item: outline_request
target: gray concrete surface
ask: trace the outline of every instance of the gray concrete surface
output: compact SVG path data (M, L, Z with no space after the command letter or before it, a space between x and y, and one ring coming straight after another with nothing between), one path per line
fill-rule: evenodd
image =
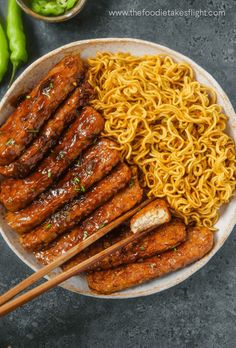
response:
M0 323L0 348L37 347L43 348L66 347L72 348L77 347L83 348L104 347L108 348L151 347L170 348L168 347L231 348L236 347L236 230L234 230L224 246L207 266L185 282L165 292L144 298L119 301L93 299L77 295L58 288L2 319ZM236 6L235 0L153 0L149 1L141 0L102 0L96 1L88 0L86 7L82 13L71 21L55 25L38 22L25 17L29 56L29 63L51 50L69 42L83 39L99 37L135 37L153 41L177 50L189 56L211 73L221 84L236 108L235 82ZM108 10L133 9L145 8L150 10L163 9L224 9L226 13L225 17L192 18L174 17L110 17ZM0 286L1 292L7 289L31 272L9 249L0 237ZM0 89L1 96L6 92L7 79ZM1 15L3 13L5 0L0 2Z

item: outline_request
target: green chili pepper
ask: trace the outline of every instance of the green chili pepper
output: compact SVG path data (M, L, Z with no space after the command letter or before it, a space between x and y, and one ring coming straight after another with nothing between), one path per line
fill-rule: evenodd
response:
M1 42L0 49L0 83L7 70L9 58L8 45L6 36L2 26L0 25L0 44Z
M26 62L28 57L26 49L26 42L21 15L21 11L15 0L8 0L8 4L7 27L7 35L9 40L9 44L11 53L10 57L11 63L12 61L13 69L12 74L10 82L10 85L14 77L15 73L18 68L22 63Z

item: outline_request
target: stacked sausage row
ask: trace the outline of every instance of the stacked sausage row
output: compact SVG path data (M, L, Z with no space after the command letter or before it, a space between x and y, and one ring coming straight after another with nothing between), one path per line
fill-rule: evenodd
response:
M92 87L85 81L86 68L79 56L66 56L54 67L48 73L17 108L0 129L0 173L6 178L1 182L0 201L7 208L6 221L20 236L21 244L28 250L33 251L39 262L47 264L66 251L133 207L142 200L143 192L139 184L136 172L120 161L119 153L115 148L116 144L106 138L98 138L104 127L104 121L101 115L87 104L93 95ZM99 292L108 293L126 288L162 274L154 265L163 259L154 256L175 247L187 239L198 238L200 242L207 241L194 257L192 254L187 263L202 256L201 250L211 247L211 239L205 230L206 239L197 237L203 232L190 231L187 238L186 229L183 223L175 219L162 226L140 241L106 258L92 268L94 272L88 275L88 281L91 288ZM110 237L106 237L94 244L65 265L64 268L71 267L130 234L129 228L124 230L114 231ZM166 203L160 199L160 204L167 210ZM134 263L141 259L146 259L143 263ZM185 262L175 261L183 266ZM166 261L163 261L162 270Z

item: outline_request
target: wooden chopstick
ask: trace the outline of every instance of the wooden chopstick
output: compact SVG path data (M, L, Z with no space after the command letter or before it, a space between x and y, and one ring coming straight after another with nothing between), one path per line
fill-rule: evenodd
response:
M74 256L118 226L129 218L152 201L154 199L150 199L141 203L140 205L126 213L109 224L97 231L97 232L78 244L63 255L62 255L57 258L51 263L42 268L30 276L8 291L0 297L0 316L8 313L12 310L36 297L42 293L59 284L65 280L71 277L70 273L72 269L76 269L80 273L92 265L90 263L93 258L91 258L72 268L68 271L61 274L49 280L45 283L33 289L7 304L4 304L22 291L46 275L50 272L70 259ZM107 255L112 251L108 251L104 256L98 256L103 253L100 253L96 255L99 259ZM131 236L136 238L142 234ZM86 267L86 261L89 261L88 265ZM118 249L124 245L122 245L117 247ZM80 265L82 265L82 270L80 270ZM103 251L109 250L111 248L109 248ZM98 261L96 259L94 262ZM66 276L66 279L63 278Z
M116 243L110 247L95 255L66 271L61 273L53 278L16 298L0 307L0 317L5 315L26 303L32 300L42 294L59 284L76 275L89 269L94 264L110 254L120 249L130 243L142 237L155 228L156 227L152 227L142 232L134 234Z

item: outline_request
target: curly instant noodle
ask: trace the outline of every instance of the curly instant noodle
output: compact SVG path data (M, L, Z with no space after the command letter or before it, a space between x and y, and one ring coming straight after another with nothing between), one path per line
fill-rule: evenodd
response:
M216 95L214 91L196 81L192 68L187 63L177 63L167 56L150 56L136 57L126 53L113 54L104 52L89 60L89 81L98 94L92 103L95 108L103 113L106 120L104 135L116 141L124 159L140 168L142 175L142 185L149 188L148 196L162 197L166 198L175 214L183 218L187 224L192 223L212 228L218 219L218 211L220 206L230 200L236 185L235 169L236 165L235 145L231 137L225 133L227 118L222 112L221 108L216 102Z

